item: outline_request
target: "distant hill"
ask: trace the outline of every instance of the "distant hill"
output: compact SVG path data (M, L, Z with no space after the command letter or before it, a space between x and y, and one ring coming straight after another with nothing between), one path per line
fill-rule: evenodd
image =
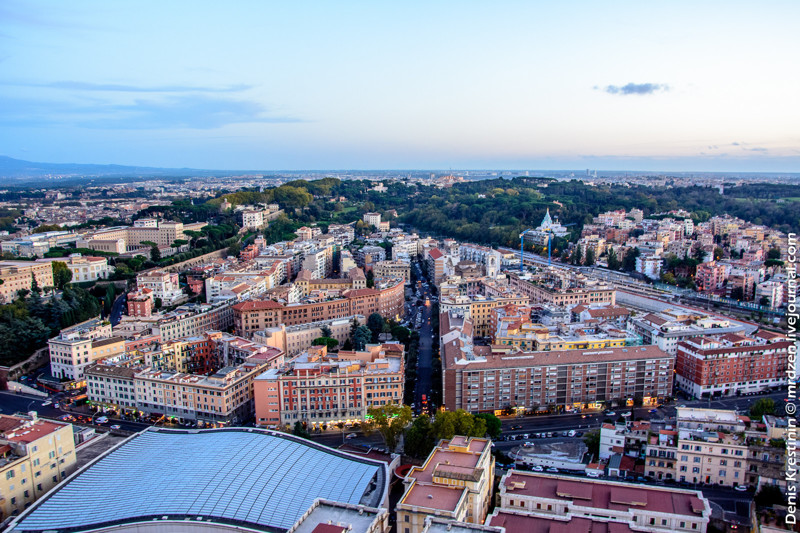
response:
M49 163L33 162L11 158L6 156L0 156L0 177L14 179L22 183L35 179L43 179L60 180L78 177L165 177L209 176L229 174L231 171L206 170L183 168L178 169L174 168L147 167L116 165L109 165L62 163Z

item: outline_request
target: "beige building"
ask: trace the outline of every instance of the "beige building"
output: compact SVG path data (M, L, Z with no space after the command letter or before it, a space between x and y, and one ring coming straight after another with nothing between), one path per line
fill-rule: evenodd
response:
M511 304L518 305L525 305L529 303L529 298L522 296L517 297L449 296L440 298L440 312L453 312L471 321L475 336L488 336L492 333L491 327L493 321L492 310Z
M54 285L52 265L48 263L44 263L23 261L0 261L0 303L8 303L14 300L20 290L31 290L34 277L40 290Z
M48 343L52 375L58 378L68 379L74 381L83 381L85 369L99 359L118 357L125 353L125 342L122 337L112 336L111 323L96 318L62 330L57 337L50 339Z
M676 473L677 481L735 487L746 484L746 464L749 454L744 435L745 422L735 411L692 408L678 408L677 413L678 444L677 449Z
M0 522L12 516L18 515L69 475L75 467L76 457L72 425L53 421L38 419L33 412L33 417L23 417L0 415Z
M408 283L410 280L410 263L402 261L381 261L373 264L373 273L375 277L403 277Z
M422 466L413 467L405 477L405 492L396 508L398 533L421 533L425 528L426 518L433 517L474 524L483 524L491 503L494 479L494 458L491 452L491 440L478 438L455 436L449 440L442 440L429 456Z
M615 290L609 286L601 285L559 289L531 283L513 274L508 277L510 287L517 292L530 298L530 302L534 304L548 304L563 307L581 304L615 304Z
M366 318L362 315L290 326L283 324L260 331L254 332L253 340L283 350L287 356L297 355L311 346L313 340L323 336L322 327L330 328L331 337L339 341L341 347L348 338L354 317L361 325L366 324Z

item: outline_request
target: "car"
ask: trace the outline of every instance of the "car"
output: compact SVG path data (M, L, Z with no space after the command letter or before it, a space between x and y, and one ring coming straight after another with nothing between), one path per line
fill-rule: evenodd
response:
M52 405L53 402L49 400L47 400L41 403L43 407Z
M522 426L520 425L512 425L510 429L513 430L523 429L522 428Z
M357 438L358 435L355 433L350 433L345 437L348 439Z
M599 478L600 477L600 473L596 471L590 471L586 473L587 477L595 478Z
M568 432L568 436L571 437L575 437L577 432L575 431L577 430L571 430Z
M120 427L122 426L114 424L116 425L110 425L110 429L114 430L118 430L122 428Z
M104 424L108 422L108 418L104 416L100 416L95 419L95 423L100 424Z
M564 437L568 436L568 431L564 430L566 431L562 431L562 437Z
M545 469L541 466L539 465L535 465L531 467L532 472L533 471L539 472L543 472L544 470Z
M558 473L559 471L557 468L553 467L548 467L546 470L547 472L552 473Z
M612 411L608 411L610 412L604 413L608 416L615 416L616 414L616 412Z
M734 487L734 490L741 492L746 492L748 489L749 488L745 485L738 485Z
M648 412L652 414L653 414L657 413L657 409L650 409Z
M527 433L522 435L522 439L525 440L529 438L529 433L528 435Z
M582 415L581 416L582 420L583 419L587 418L587 416L588 415L584 414Z
M685 408L688 407L684 404L682 404L677 407L681 408Z
M525 447L532 447L533 445L533 443L531 442L526 442L522 445Z
M552 438L556 435L552 432L548 432L547 435L548 438Z
M60 408L60 404L57 402L53 404L54 408Z
M631 413L627 412L625 414L624 412L621 416L625 418L631 417Z

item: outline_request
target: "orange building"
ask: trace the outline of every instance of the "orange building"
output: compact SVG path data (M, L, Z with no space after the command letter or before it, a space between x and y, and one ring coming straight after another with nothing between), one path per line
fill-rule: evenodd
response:
M363 421L369 407L402 403L404 388L403 346L399 344L376 344L367 346L365 352L341 351L337 354L328 354L325 346L314 346L304 353L299 355L280 368L271 369L257 377L254 383L254 393L257 424L263 426L292 425L296 422L304 422L310 427L322 424Z
M352 289L343 292L340 299L311 301L304 303L285 305L272 300L252 300L239 303L233 306L235 331L240 335L251 336L254 332L282 325L289 326L359 315L368 316L373 313L378 313L385 318L398 318L404 315L404 284L401 278L381 289Z

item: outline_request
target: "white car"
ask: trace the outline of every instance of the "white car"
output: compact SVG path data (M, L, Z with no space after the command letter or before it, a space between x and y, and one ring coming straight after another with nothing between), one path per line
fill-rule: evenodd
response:
M346 436L347 439L357 438L358 435L355 433L351 433Z
M746 492L748 489L749 488L745 485L736 485L738 486L734 487L734 490L741 492Z
M97 418L96 417L95 422L98 424L104 424L108 422L108 418L104 416L101 416Z
M544 470L545 469L541 466L539 465L535 465L531 467L532 472L533 471L539 472L543 472Z
M53 402L51 400L47 400L41 403L43 407L52 405Z
M122 428L121 427L120 425L112 425L111 424L110 429L114 430L118 430Z
M568 432L568 436L571 437L575 437L576 435L576 430L571 430Z
M586 473L587 477L595 478L599 478L600 476L600 474L598 472L594 471L590 471Z

